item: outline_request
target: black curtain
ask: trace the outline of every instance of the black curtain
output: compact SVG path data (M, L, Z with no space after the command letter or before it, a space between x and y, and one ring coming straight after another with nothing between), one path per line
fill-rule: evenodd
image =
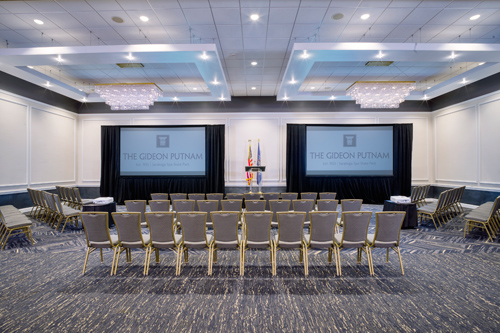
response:
M412 132L412 124L393 124L394 164L394 171L393 176L362 177L358 176L341 177L337 176L317 177L306 177L306 124L287 124L286 166L287 192L337 192L337 199L347 199L352 198L363 199L365 203L382 203L393 195L402 195L409 196L411 191Z
M104 197L113 197L117 203L122 203L126 200L150 200L150 193L224 193L225 125L206 125L207 163L206 177L133 177L129 176L125 177L120 177L119 172L119 160L120 126L101 126L101 180L100 195Z

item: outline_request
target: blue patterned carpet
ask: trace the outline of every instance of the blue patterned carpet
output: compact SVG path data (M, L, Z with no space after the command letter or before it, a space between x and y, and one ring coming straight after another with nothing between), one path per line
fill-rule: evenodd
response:
M175 257L173 252L161 252L159 265L152 264L148 278L142 275L144 251L133 252L133 264L126 264L123 255L116 276L109 276L112 257L111 251L104 251L104 264L100 263L98 252L91 254L86 274L82 275L86 246L82 229L70 228L62 234L37 221L32 228L35 245L31 245L21 236L14 237L0 254L0 332L103 332L107 331L134 332L331 332L500 332L500 242L485 243L486 237L480 230L463 239L464 218L456 217L437 231L429 224L401 232L401 247L406 275L401 275L396 255L391 253L390 263L385 263L385 250L373 250L376 277L369 277L365 256L361 265L356 265L356 252L345 250L341 251L342 277L335 277L335 265L328 265L325 251L309 251L309 277L303 276L303 267L298 264L298 251L278 251L278 275L272 278L268 252L247 252L245 277L239 276L237 251L221 251L212 277L207 276L207 253L200 251L190 252L189 264L183 266L181 276L175 277ZM381 205L363 205L364 210L381 211Z

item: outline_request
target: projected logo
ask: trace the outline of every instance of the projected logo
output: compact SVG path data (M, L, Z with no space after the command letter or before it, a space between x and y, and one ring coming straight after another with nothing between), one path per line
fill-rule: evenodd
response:
M356 147L356 135L354 134L344 134L343 137L343 146L346 147Z
M159 148L169 148L169 135L157 135L156 138L156 147Z

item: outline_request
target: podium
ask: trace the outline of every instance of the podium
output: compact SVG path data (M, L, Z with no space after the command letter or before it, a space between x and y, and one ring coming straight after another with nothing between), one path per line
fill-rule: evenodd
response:
M245 166L245 172L265 172L265 166ZM249 193L252 193L252 185L253 177L251 182L250 180L250 186ZM257 193L262 193L261 189L262 181L258 186L259 192Z

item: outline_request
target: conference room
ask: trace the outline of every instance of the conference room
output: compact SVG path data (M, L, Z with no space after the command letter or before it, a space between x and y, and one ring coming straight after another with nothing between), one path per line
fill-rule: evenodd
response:
M83 1L0 1L0 79L0 222L0 331L104 331L110 330L175 331L497 331L500 325L498 284L500 183L499 165L500 79L500 1L374 1L275 0Z

